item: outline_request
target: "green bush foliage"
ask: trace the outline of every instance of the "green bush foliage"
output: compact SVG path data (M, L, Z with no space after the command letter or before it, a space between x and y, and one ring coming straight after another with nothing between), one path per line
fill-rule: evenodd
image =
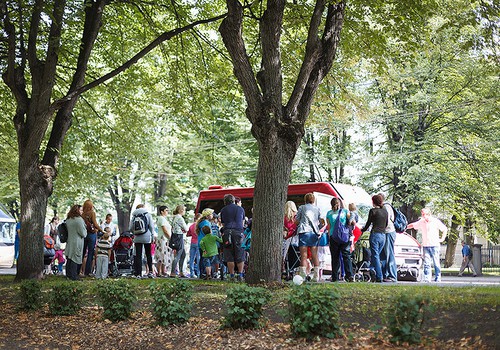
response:
M37 280L25 280L21 282L18 298L19 300L19 309L27 311L32 311L40 309L43 305L42 292L41 283Z
M289 320L292 334L297 337L304 337L308 339L312 339L316 337L323 337L334 338L343 334L339 325L339 313L338 304L339 296L338 292L334 289L316 285L301 285L293 287L287 298L288 307L287 312L287 317Z
M73 281L66 281L68 282L63 282L54 286L50 295L48 296L50 313L53 315L73 315L77 313L81 306L81 302L83 293L83 289L81 283Z
M173 324L181 324L187 322L191 315L191 306L192 288L191 284L186 281L177 278L173 283L158 283L154 282L150 284L149 289L153 299L151 306L153 315L161 326L167 326Z
M227 309L226 316L222 322L223 327L230 328L236 328L245 329L258 327L262 315L263 307L270 299L271 295L268 290L258 287L252 287L242 284L228 290L226 302Z
M422 326L427 315L432 309L429 303L429 299L419 295L401 295L393 299L388 309L387 315L388 329L391 335L391 342L398 343L404 343L417 344L421 342L421 334Z
M113 281L109 280L105 280L98 285L97 290L99 302L104 309L104 317L114 322L129 318L134 309L134 305L137 299L134 288L125 280L119 280Z

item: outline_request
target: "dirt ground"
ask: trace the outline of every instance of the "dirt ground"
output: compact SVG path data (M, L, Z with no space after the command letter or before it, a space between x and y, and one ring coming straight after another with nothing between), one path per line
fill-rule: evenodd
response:
M189 322L181 326L162 327L155 325L155 321L148 309L147 305L141 305L129 320L113 323L102 318L102 309L96 306L85 307L75 316L51 316L47 308L34 312L19 312L12 303L4 299L0 303L0 348L5 349L198 349L339 349L378 349L382 348L401 349L498 349L500 345L498 335L499 317L495 310L477 310L481 313L463 314L437 313L429 322L429 332L420 346L396 345L390 343L389 337L383 328L376 325L376 318L351 312L342 318L344 336L336 339L321 338L314 341L293 338L282 315L271 309L266 310L265 315L267 320L265 326L258 330L234 330L220 329L220 319L224 306L219 304L195 305ZM476 317L473 323L471 317Z

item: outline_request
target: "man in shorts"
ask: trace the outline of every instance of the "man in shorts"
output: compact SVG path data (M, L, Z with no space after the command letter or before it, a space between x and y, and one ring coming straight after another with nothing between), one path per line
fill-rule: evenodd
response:
M243 208L235 204L235 197L231 194L226 194L224 197L224 203L225 205L220 212L220 216L223 228L222 227L224 250L223 248L224 259L227 263L228 268L231 280L235 278L235 265L237 266L239 274L238 276L238 280L243 280L244 276L244 259L245 253L242 244L244 236L243 233L243 225L245 217L245 213ZM229 240L232 244L226 244Z

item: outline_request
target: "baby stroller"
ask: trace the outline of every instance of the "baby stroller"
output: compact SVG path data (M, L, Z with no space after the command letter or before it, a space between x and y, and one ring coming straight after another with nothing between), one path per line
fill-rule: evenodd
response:
M355 269L354 278L356 282L371 282L370 266L371 254L367 244L366 240L359 240L356 244L355 249L353 253L353 268Z
M111 254L109 266L110 272L110 276L117 277L124 275L132 275L134 266L133 245L133 233L126 231L121 233L119 238L115 242L112 249Z
M294 275L296 271L300 265L300 254L298 245L297 236L293 236L295 237L290 238L290 243L286 253L284 257L284 279L287 281L292 280ZM286 250L286 244L284 244L285 248Z

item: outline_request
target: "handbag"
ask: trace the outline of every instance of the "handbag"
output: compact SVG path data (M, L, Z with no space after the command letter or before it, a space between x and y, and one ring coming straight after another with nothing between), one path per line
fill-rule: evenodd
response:
M170 238L168 246L172 249L174 250L178 250L182 247L183 241L183 235L177 234L172 234L171 238Z
M227 229L223 231L222 239L223 241L223 247L226 248L231 248L232 246L232 242L231 229Z

